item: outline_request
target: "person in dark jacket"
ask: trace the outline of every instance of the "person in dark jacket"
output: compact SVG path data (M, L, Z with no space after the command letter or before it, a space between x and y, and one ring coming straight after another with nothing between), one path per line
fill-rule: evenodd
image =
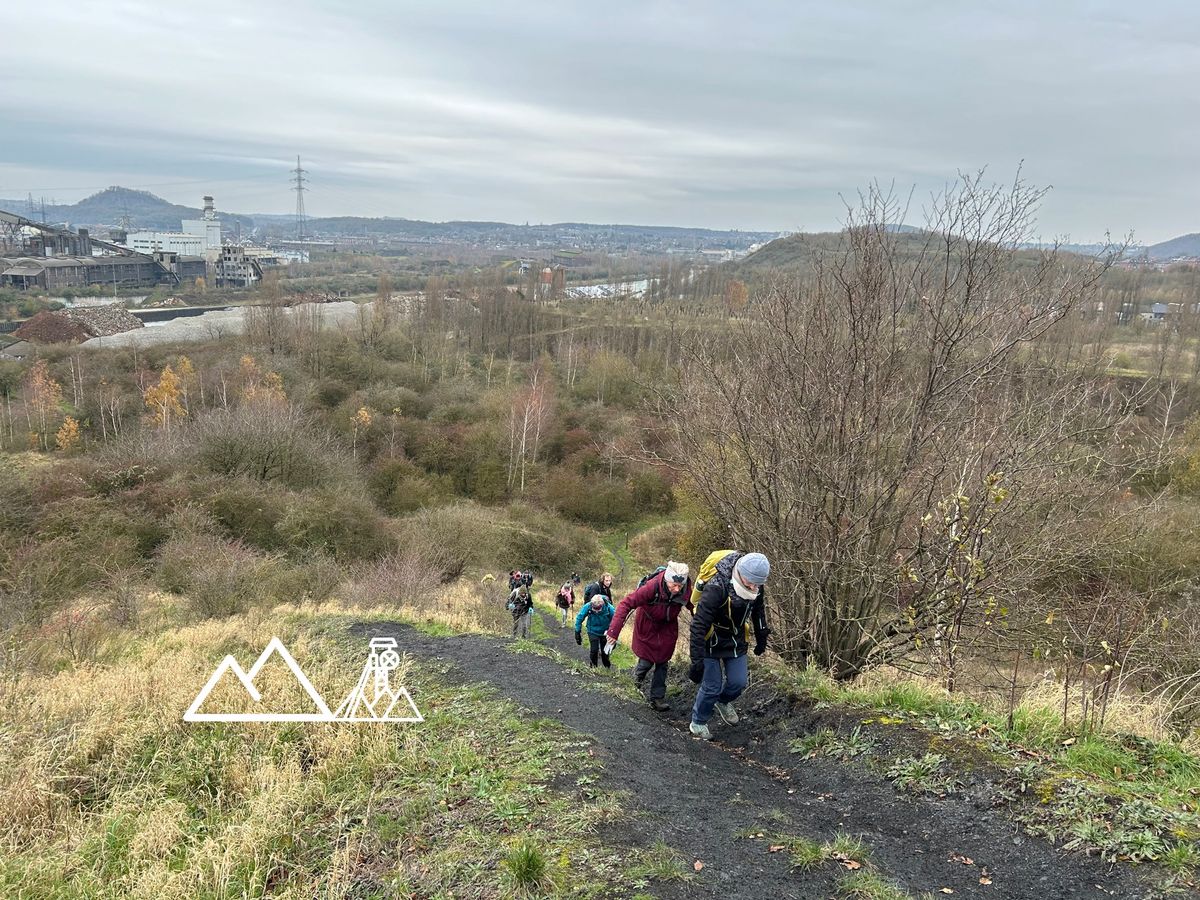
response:
M611 667L611 662L605 648L607 630L615 613L615 609L606 595L596 594L589 603L584 604L575 621L575 637L577 644L582 645L582 628L586 619L590 646L590 667L596 667L601 661L606 669Z
M603 594L611 603L612 593L613 577L610 573L606 572L596 581L588 584L584 590L584 604L590 602L593 597L598 594Z
M508 601L507 607L513 614L513 638L517 637L520 630L520 637L525 638L529 636L533 601L528 587L523 584L513 590Z
M633 610L637 610L634 622L632 649L638 660L635 672L637 683L642 684L653 667L653 674L649 695L649 703L656 711L665 711L670 708L665 701L668 665L674 653L678 635L678 615L683 607L693 612L690 596L692 587L686 564L669 561L663 571L656 574L620 602L607 632L608 641L604 651L611 655L627 617Z
M568 618L573 612L573 608L575 601L574 587L577 582L577 576L574 576L576 581L567 580L560 588L555 599L555 603L560 615L560 627L565 628L567 623Z
M738 717L732 705L745 689L748 681L749 630L753 628L755 638L754 653L760 655L765 652L769 630L766 623L764 587L770 572L769 560L761 553L744 554L734 551L722 558L716 567L716 572L705 584L695 611L690 631L690 679L699 685L693 709L690 730L696 736L709 741L712 735L707 725L715 709L728 724L737 723Z

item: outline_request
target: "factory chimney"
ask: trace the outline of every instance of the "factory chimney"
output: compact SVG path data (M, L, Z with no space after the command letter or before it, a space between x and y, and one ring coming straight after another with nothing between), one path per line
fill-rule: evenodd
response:
M213 196L204 196L203 199L204 203L203 218L207 220L211 220L215 218Z

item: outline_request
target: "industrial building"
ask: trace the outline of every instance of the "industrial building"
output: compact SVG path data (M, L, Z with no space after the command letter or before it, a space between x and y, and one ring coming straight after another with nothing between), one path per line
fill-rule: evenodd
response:
M184 256L200 256L210 263L216 263L222 247L222 237L221 224L215 213L213 196L205 196L202 218L181 221L181 230L177 232L151 231L130 232L126 235L125 245L134 252L147 253L158 251L172 252Z
M80 257L0 257L0 285L22 289L39 288L50 291L94 285L117 287L144 287L166 282L180 282L206 276L207 266L202 257L183 257L168 252L147 255L135 254Z
M94 238L83 228L77 232L34 222L16 214L0 211L0 286L22 288L40 288L50 291L93 285L120 287L146 287L165 282L178 283L183 279L203 276L207 267L203 258L182 256L172 252L137 253L127 247Z
M249 287L262 280L262 264L256 256L245 247L236 245L227 245L222 248L216 263L216 286L221 287Z

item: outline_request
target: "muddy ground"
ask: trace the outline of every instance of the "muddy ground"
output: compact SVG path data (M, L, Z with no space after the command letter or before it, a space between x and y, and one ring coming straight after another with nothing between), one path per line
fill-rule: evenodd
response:
M822 758L803 760L788 751L787 740L817 726L812 711L754 681L737 705L744 719L732 727L713 717L714 742L701 742L687 732L694 690L687 682L668 692L669 712L662 713L587 685L588 679L614 677L612 672L578 673L547 657L507 650L507 640L480 636L431 637L402 624L373 622L353 626L355 636L394 636L405 654L448 662L465 682L484 682L531 713L558 721L591 739L609 780L605 787L627 790L633 804L630 821L615 824L605 838L617 846L647 846L660 839L704 866L690 881L658 884L652 894L665 898L822 898L839 896L836 883L847 871L832 861L808 870L792 868L787 852L769 852L773 837L796 836L823 842L844 831L863 838L869 860L882 874L913 895L985 897L995 900L1156 896L1141 873L1081 855L1061 852L1043 840L1023 835L1009 817L992 809L978 790L934 799L903 793L871 771ZM586 648L576 647L571 632L544 618L550 636L544 642L568 656L586 660ZM762 840L744 835L763 832Z

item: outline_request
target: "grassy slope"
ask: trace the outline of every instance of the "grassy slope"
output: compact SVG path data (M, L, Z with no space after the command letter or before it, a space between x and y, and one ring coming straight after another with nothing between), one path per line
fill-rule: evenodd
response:
M283 638L316 686L353 684L362 651L343 640L341 614L328 609L315 613L278 610L266 616L240 616L128 639L111 648L101 664L8 686L0 698L5 713L0 731L0 773L7 802L0 813L0 895L7 897L241 897L494 896L526 893L584 897L602 894L606 885L646 883L646 872L669 873L663 849L632 854L603 847L594 834L597 821L617 815L618 799L583 786L585 743L553 722L530 719L481 688L455 688L437 671L408 669L403 680L428 716L423 725L184 724L181 714L220 657L231 652L247 665L273 634ZM548 788L559 777L580 781L581 788L566 795Z
M858 723L849 733L823 729L793 743L793 753L822 754L862 762L892 780L900 789L933 794L952 793L964 768L982 761L1010 774L1001 790L1011 791L1014 803L1025 794L1030 802L1013 806L1018 819L1032 832L1073 849L1098 854L1109 860L1152 861L1163 865L1179 884L1191 883L1200 871L1200 756L1179 745L1120 733L1078 734L1064 730L1059 714L1031 699L1017 707L1011 729L1005 715L959 695L950 695L928 682L881 676L856 685L838 684L818 674L799 672L775 665L771 674L791 695L851 714L845 720ZM892 758L877 749L888 742L882 734L895 726L908 726L923 734L930 753Z

